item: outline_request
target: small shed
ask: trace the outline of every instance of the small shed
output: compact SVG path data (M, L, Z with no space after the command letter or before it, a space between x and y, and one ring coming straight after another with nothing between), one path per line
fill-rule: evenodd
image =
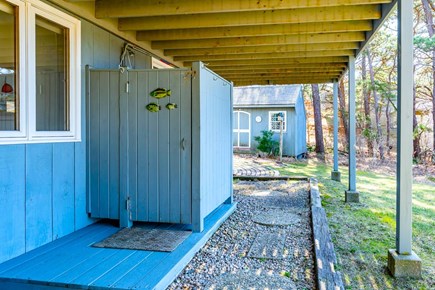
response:
M280 129L278 117L281 113L283 117L283 155L298 157L307 152L306 141L306 115L301 85L270 85L268 86L257 86L235 87L233 98L233 146L235 150L255 150L257 143L254 138L261 135L261 131L266 130L271 130L275 132L274 139L279 140Z

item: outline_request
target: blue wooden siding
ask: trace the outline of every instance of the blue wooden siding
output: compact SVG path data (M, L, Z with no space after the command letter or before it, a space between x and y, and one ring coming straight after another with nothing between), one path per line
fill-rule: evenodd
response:
M89 73L90 82L88 100L88 145L89 149L88 162L90 191L90 212L92 217L101 218L120 219L123 226L128 220L150 222L191 223L191 88L190 69L152 70L126 70L123 74L116 70L97 70L91 69ZM171 89L172 95L160 100L150 96L150 92L159 87ZM151 102L161 105L161 110L157 113L150 113L145 106ZM126 203L128 198L131 202L131 214L119 206ZM177 110L168 110L165 106L169 103L178 104ZM119 215L120 209L123 214Z
M261 131L265 130L269 130L269 111L285 111L287 115L287 131L283 133L283 154L293 156L295 151L295 140L294 136L296 127L294 108L244 108L239 110L242 111L247 112L251 114L251 150L255 150L258 143L254 140L255 136L261 136ZM279 140L279 132L275 132L273 137L275 140ZM256 119L257 115L261 117L261 122L257 124ZM235 111L240 109L234 109Z
M0 225L0 262L10 259L88 225L94 221L87 216L86 178L86 127L85 112L86 108L85 99L85 64L97 67L110 67L117 68L121 51L124 41L97 27L82 20L82 142L72 143L39 144L17 145L0 145L0 210L1 214ZM136 67L147 68L151 66L150 57L137 54L135 58Z
M234 108L234 111L243 111L251 114L251 150L256 150L258 143L254 140L255 136L261 136L261 131L265 130L269 130L269 112L274 111L285 111L287 115L287 128L286 132L283 132L283 155L296 156L306 152L306 118L304 105L301 93L296 102L295 107L285 107L277 108L273 107L263 108ZM279 142L279 132L275 132L273 138ZM261 117L261 122L256 122L256 117Z
M296 129L297 131L295 141L296 142L295 147L295 156L302 154L307 152L306 135L307 128L306 127L306 114L305 107L301 91L301 95L298 99L296 105L296 115L297 125Z
M88 169L91 175L89 182L89 189L92 193L90 201L90 206L92 217L109 218L115 219L119 218L119 193L120 189L119 176L120 161L119 160L120 137L119 92L119 70L106 71L96 74L90 74L90 82L96 85L91 86L87 102L89 107L87 120L88 124L87 132L88 152L88 157L90 161L88 165Z
M193 202L194 225L196 229L200 228L202 220L220 204L232 196L232 110L232 85L228 82L206 68L200 63L194 63L193 68L197 75L193 83L193 102L192 106L193 116L192 124L193 142L193 183Z

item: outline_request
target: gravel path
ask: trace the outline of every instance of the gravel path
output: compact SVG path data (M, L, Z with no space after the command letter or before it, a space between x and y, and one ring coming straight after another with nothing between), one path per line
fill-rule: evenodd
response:
M268 181L263 182L241 181L234 185L235 192L234 197L238 204L238 209L218 230L200 251L196 255L175 281L167 289L311 289L315 289L315 279L312 234L309 216L308 182ZM285 235L282 253L273 258L254 258L248 257L251 247L257 237L269 235ZM289 225L279 225L267 226L253 222L252 219L269 212L282 212L276 216L281 219L283 210L291 214L284 217L294 216L294 222Z

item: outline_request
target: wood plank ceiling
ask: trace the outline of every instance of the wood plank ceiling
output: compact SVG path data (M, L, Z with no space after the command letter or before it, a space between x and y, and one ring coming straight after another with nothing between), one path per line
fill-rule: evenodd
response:
M354 55L366 37L366 32L373 30L373 21L381 18L381 4L390 3L390 0L228 0L95 0L95 13L97 18L117 18L119 31L136 31L137 40L150 41L153 49L160 49L175 61L182 61L186 67L193 61L202 61L213 70L238 85L265 84L314 83L328 82L339 77L345 69L350 55Z

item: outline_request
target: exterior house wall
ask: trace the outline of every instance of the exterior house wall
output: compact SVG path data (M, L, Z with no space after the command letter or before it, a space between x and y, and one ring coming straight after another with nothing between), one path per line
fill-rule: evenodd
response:
M0 263L57 239L92 223L87 214L86 179L86 126L85 89L86 83L82 81L82 104L81 113L82 141L75 143L55 143L8 145L0 145L0 211L2 215L0 222ZM82 21L82 79L85 80L85 65L89 64L94 67L117 68L121 51L124 41L86 21ZM136 54L135 64L137 68L150 68L152 59L148 56Z
M234 108L234 111L242 111L250 113L251 117L251 144L250 149L255 150L258 144L254 139L255 136L261 136L261 131L265 130L269 130L269 111L285 111L287 115L287 128L286 132L283 132L283 155L294 156L296 151L295 151L296 125L296 113L294 108L277 108ZM275 132L273 138L279 142L279 132ZM257 116L261 117L261 122L257 123L255 119Z
M297 138L295 140L295 156L298 156L302 154L307 152L307 122L305 106L304 102L302 97L299 97L297 102L296 105L296 112L297 126L295 129Z
M230 83L203 66L202 63L194 62L192 68L196 72L196 76L193 80L192 95L192 153L192 197L192 204L193 222L194 230L202 230L204 219L207 216L221 204L232 197L232 103L232 85Z

